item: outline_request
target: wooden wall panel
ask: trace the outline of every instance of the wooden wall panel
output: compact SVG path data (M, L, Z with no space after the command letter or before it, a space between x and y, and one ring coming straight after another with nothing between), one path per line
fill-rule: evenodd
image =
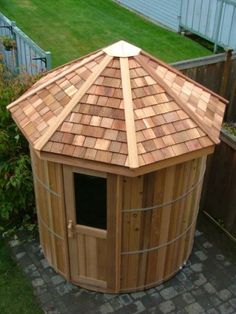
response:
M31 154L32 166L34 177L34 183L36 199L36 205L37 209L40 238L40 242L45 256L51 266L52 266L60 273L68 279L69 279L68 255L67 246L66 225L65 216L65 208L64 195L62 171L62 165L40 159L31 147Z
M125 213L123 218L122 225L122 249L127 250L139 250L141 237L141 212L135 212L133 213ZM124 197L123 202L123 208L138 208L142 207L143 187L143 176L139 176L141 177L131 178L125 177L123 180L123 193ZM130 255L125 258L126 262L121 264L121 287L130 286L136 286L138 278L138 271L139 257L135 255Z
M78 259L74 259L70 253L70 271L69 267L68 249L63 182L66 177L66 169L62 175L62 165L51 162L40 160L35 152L31 150L39 222L40 238L44 253L50 264L67 278L84 287L96 290L111 292L125 292L145 289L163 282L175 274L187 259L191 251L192 247L201 189L206 157L196 159L135 178L126 177L107 174L107 206L108 210L107 225L107 231L103 230L95 233L94 228L77 225L74 231L78 234L74 249ZM68 167L70 174L73 171Z
M121 274L120 276L121 254L120 256L121 248L121 232L122 228L121 213L123 195L122 184L123 184L122 177L118 175L108 174L107 177L107 236L107 265L106 263L107 271L107 289L114 292L119 292L120 288Z
M121 279L121 292L139 290L153 286L166 280L175 274L187 260L191 251L193 242L196 220L198 211L199 201L206 158L202 157L196 159L148 174L138 178L124 178L123 191L122 236L121 261L122 276ZM164 204L164 206L155 206L159 204ZM137 210L146 208L148 210ZM130 213L128 209L133 209Z

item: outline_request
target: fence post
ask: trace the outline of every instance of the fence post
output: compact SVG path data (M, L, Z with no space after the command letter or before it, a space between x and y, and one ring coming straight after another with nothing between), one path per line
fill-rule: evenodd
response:
M224 97L226 97L227 87L229 79L231 67L232 55L232 49L227 49L226 52L226 59L224 63L223 75L222 77L220 91L220 95Z
M46 51L45 53L46 61L46 70L50 70L51 68L51 52L50 51Z
M229 103L228 107L226 111L226 121L230 122L235 121L236 121L236 81L235 79L233 86L231 90L231 94L230 96Z

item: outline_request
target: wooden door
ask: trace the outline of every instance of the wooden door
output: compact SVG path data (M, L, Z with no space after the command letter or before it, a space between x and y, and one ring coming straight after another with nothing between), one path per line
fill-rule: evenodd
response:
M67 223L70 272L71 280L75 283L84 287L96 290L105 290L107 286L107 232L106 228L101 228L102 224L97 228L93 226L85 225L86 217L81 221L80 203L81 197L77 201L76 193L83 193L80 191L76 191L75 176L78 173L86 176L90 176L107 179L96 172L79 170L75 168L67 166L63 166L66 209ZM89 195L90 191L88 189L87 193L89 198L93 198L93 195ZM93 208L90 208L89 211L93 212Z

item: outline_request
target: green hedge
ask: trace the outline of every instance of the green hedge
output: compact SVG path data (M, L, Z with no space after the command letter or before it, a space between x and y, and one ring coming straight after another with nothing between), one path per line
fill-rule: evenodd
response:
M0 62L0 218L1 222L0 225L2 230L20 226L23 224L31 223L35 216L35 211L33 187L29 153L28 144L12 119L10 114L6 109L7 104L18 98L22 93L32 85L35 80L35 78L25 74L16 76L12 74Z

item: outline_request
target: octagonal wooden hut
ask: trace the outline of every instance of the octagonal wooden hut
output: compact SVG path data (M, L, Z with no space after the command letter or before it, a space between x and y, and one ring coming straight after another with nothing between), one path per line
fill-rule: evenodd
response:
M139 290L154 286L168 279L179 270L189 257L192 247L199 202L207 155L212 153L217 143L226 101L222 98L191 80L179 72L136 47L125 42L121 41L112 45L46 73L38 82L17 100L8 106L13 118L29 142L31 151L40 238L44 254L51 266L68 280L82 287L105 292L123 292Z

